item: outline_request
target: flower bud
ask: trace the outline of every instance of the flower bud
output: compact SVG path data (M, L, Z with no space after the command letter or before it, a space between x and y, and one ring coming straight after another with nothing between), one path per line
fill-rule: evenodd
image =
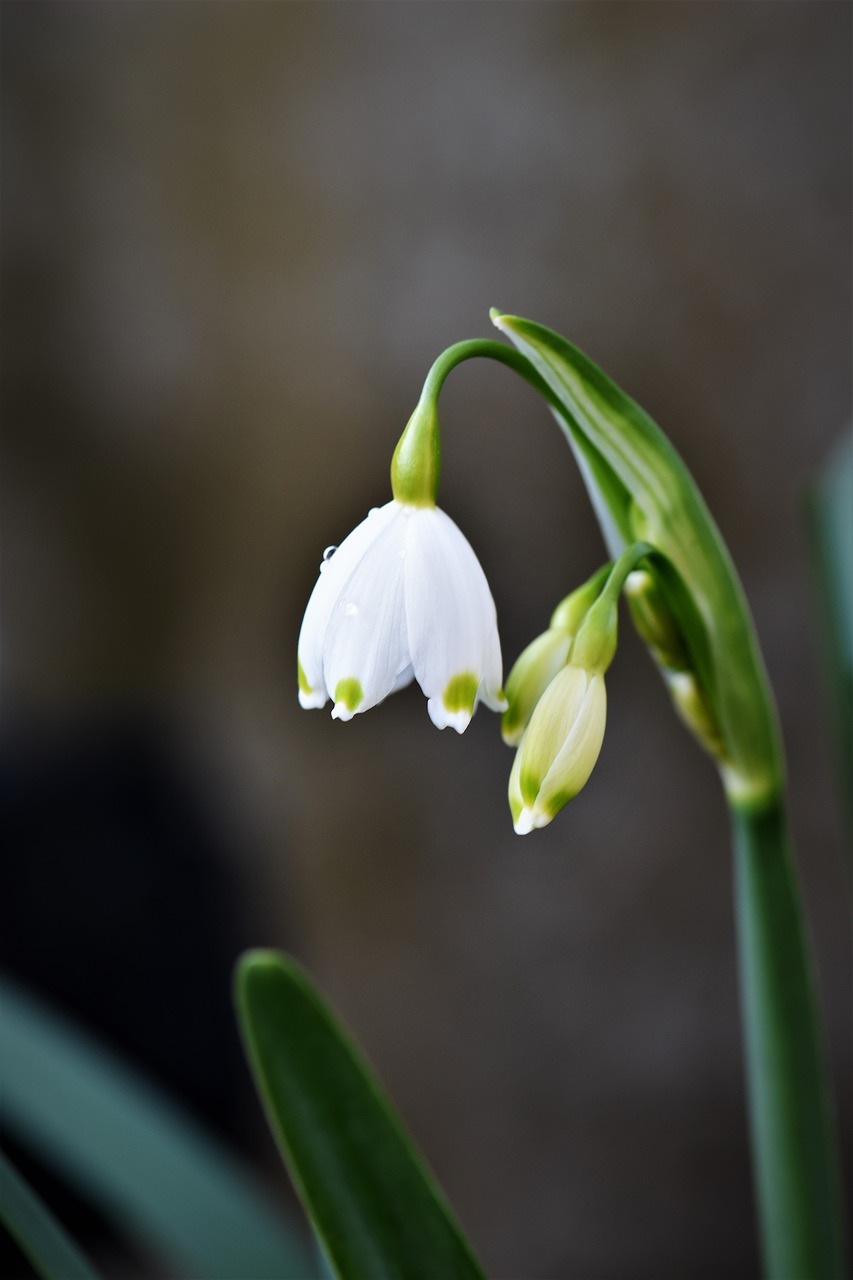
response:
M703 747L717 760L724 761L726 757L726 748L717 718L696 676L689 670L665 674L667 685L675 708L681 720Z
M502 718L501 730L504 741L511 746L518 746L536 705L554 677L567 663L575 636L590 608L598 597L602 584L610 569L608 564L581 586L567 596L557 607L552 615L548 629L528 645L516 661L508 677L505 688L508 707Z
M501 731L504 742L515 747L520 743L537 703L556 675L566 664L574 636L564 631L550 628L530 643L516 661L506 681L505 690L508 706L501 719Z
M572 663L591 673L603 675L615 656L617 641L617 605L610 592L606 592L596 602L587 614L576 638L571 657Z
M561 670L550 683L537 704L517 754L510 779L509 800L516 832L522 834L546 825L585 785L597 760L603 739L606 715L606 695L603 675L577 666L572 662Z
M658 585L650 573L643 568L630 573L625 582L625 592L636 631L660 666L671 671L684 671L689 669L691 664L679 629Z

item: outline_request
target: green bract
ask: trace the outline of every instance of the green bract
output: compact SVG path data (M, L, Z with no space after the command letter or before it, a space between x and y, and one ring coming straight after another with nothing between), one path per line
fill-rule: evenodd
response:
M658 553L650 571L684 642L693 675L719 729L724 751L719 762L729 801L742 810L758 810L779 795L783 769L772 699L745 598L728 553L704 501L678 454L653 421L581 352L551 330L526 320L492 311L492 320L526 358L547 388L549 403L577 458L611 554L615 557L629 543L642 538Z
M398 502L408 506L423 507L435 506L440 473L440 435L435 401L424 396L417 406L399 440L392 457L391 478L393 496Z

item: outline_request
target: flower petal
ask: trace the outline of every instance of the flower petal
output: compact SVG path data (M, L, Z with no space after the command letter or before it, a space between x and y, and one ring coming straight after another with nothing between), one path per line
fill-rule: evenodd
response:
M305 611L298 642L299 701L303 707L320 707L324 705L331 691L327 688L324 677L323 653L329 619L341 594L346 590L347 582L364 555L402 508L396 502L390 502L381 508L376 508L352 531L329 559L322 562L320 574Z
M501 691L501 658L494 602L482 569L469 543L451 519L437 508L412 509L407 524L405 568L405 604L408 639L415 676L428 699L428 709L433 722L441 728L451 725L460 732L466 727L480 698L499 710L505 706Z
M395 503L396 510L348 576L330 612L323 647L323 672L325 685L335 702L333 717L344 720L375 705L391 693L410 664L405 623L404 586L405 531L409 511Z

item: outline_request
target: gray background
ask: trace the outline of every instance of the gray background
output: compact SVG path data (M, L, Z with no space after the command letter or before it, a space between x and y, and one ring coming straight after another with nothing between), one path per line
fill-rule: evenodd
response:
M482 709L464 737L434 731L416 689L344 727L295 702L295 637L322 551L389 495L386 467L432 358L451 341L490 333L489 305L545 322L578 343L661 422L699 481L744 578L778 698L791 772L791 806L846 1134L850 1123L849 946L842 824L822 698L819 637L803 522L803 496L850 417L850 6L827 3L537 3L3 4L3 244L6 413L4 674L7 698L44 733L120 707L158 721L200 778L212 819L233 834L255 942L293 948L316 974L381 1072L494 1278L742 1276L755 1270L732 930L727 821L714 771L675 722L653 670L627 625L609 681L609 723L600 763L586 791L546 832L515 838L504 797L511 757ZM443 395L443 505L475 544L497 599L506 666L545 623L555 602L603 560L600 537L570 455L543 405L506 370L472 363L454 374ZM279 1176L269 1143L247 1118L271 1177Z

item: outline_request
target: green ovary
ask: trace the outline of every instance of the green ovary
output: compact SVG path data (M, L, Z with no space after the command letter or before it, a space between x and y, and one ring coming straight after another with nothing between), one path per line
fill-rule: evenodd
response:
M468 672L453 677L445 689L442 699L445 709L451 714L461 712L472 713L476 700L479 687L479 679L472 673Z
M334 700L336 704L342 704L351 712L355 712L365 696L360 681L354 678L347 678L339 681L335 689Z

